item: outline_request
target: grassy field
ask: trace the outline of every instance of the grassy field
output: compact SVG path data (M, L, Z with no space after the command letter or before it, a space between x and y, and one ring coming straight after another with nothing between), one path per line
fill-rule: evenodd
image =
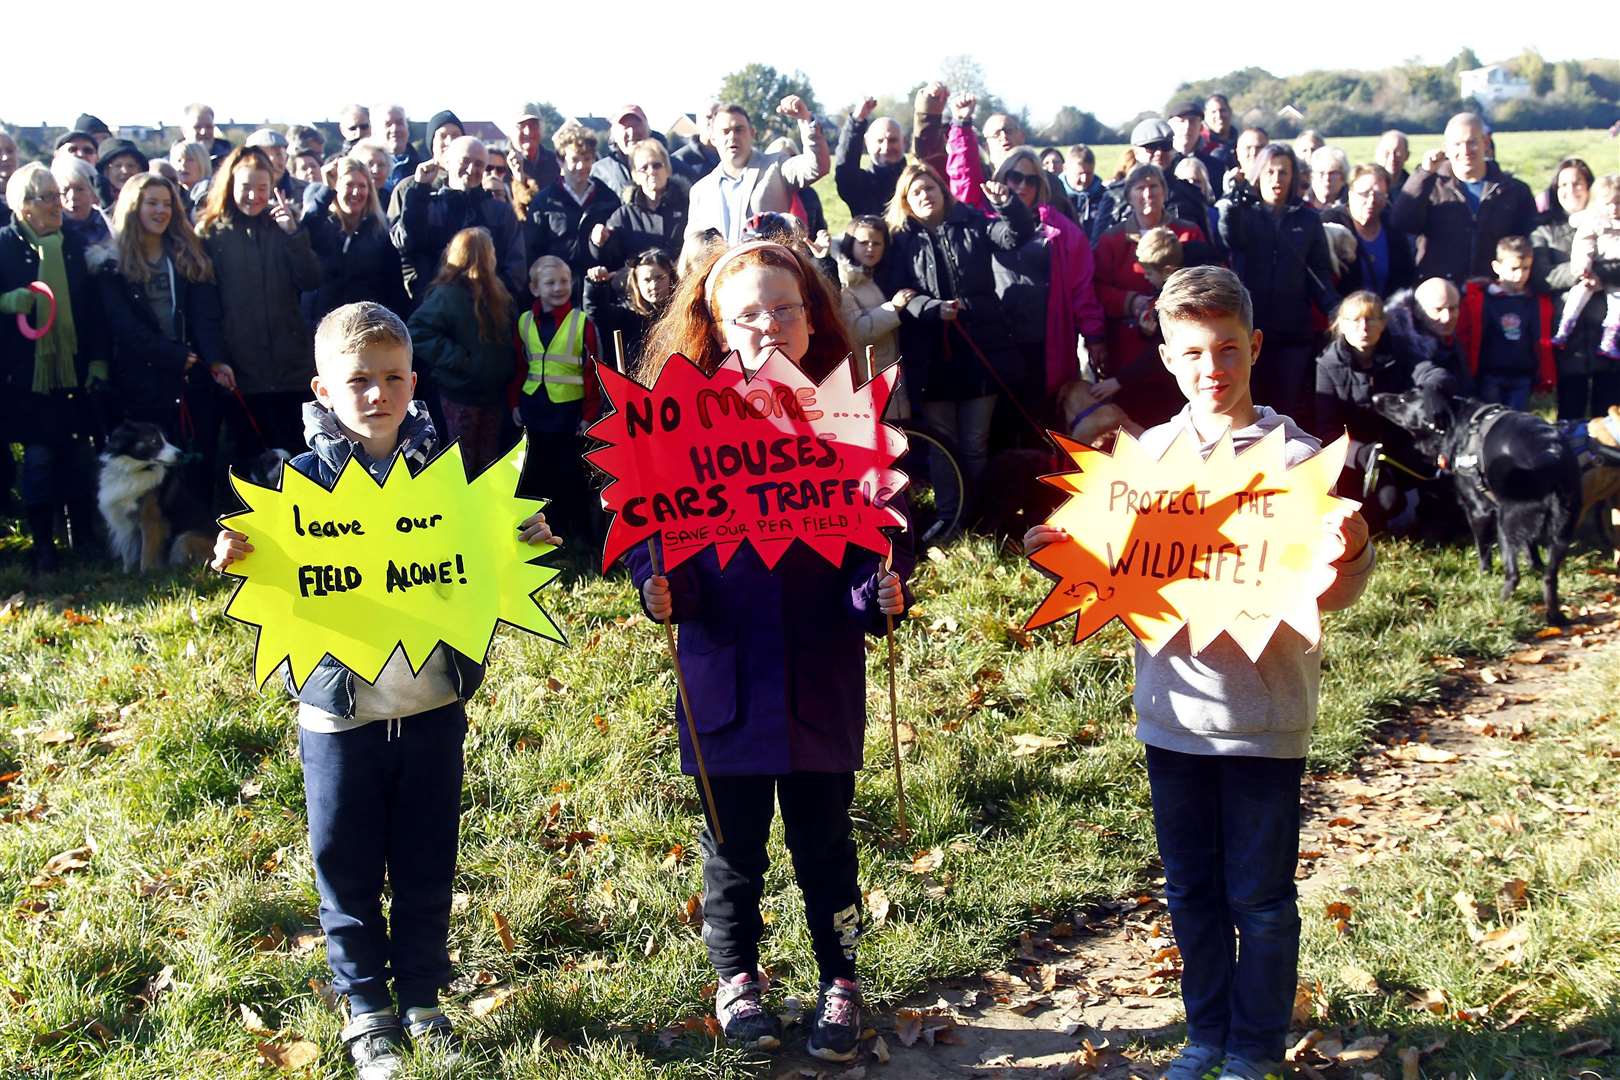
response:
M1498 160L1503 168L1524 180L1539 194L1552 180L1551 173L1557 162L1568 156L1580 156L1599 174L1620 170L1620 140L1610 138L1605 131L1593 129L1549 132L1502 132L1495 136ZM831 232L837 236L850 219L847 208L838 197L833 179L827 176L815 187L822 199ZM1353 165L1372 160L1378 138L1374 136L1329 138L1330 144L1344 149ZM1126 146L1094 144L1099 175L1111 177ZM1412 168L1430 150L1441 146L1439 134L1411 136Z
M339 1014L327 1006L291 705L250 687L250 633L222 616L227 583L201 572L143 583L99 572L32 582L14 551L0 561L0 596L29 593L0 620L0 700L7 734L0 744L0 888L9 917L0 921L0 1075L118 1078L259 1076L259 1056L318 1057L317 1075L340 1075ZM690 912L701 882L695 856L696 793L676 771L672 676L656 628L643 620L623 579L590 579L553 589L549 602L574 644L566 650L514 633L497 640L487 688L473 704L453 942L457 974L453 1013L472 1039L473 1062L453 1075L517 1077L762 1076L766 1066L716 1046L701 1028L711 978ZM1018 628L1046 587L1033 570L981 538L921 567L916 616L901 629L900 675L912 841L896 844L892 763L880 708L881 652L870 653L874 724L856 804L864 886L889 912L862 949L862 972L874 1002L888 1003L933 979L988 968L1031 923L1141 886L1153 855L1139 749L1130 734L1128 640L1116 629L1075 648L1058 632L1028 636ZM1461 553L1387 544L1369 594L1351 611L1331 616L1317 765L1346 762L1381 715L1433 691L1433 656L1499 653L1538 622L1527 598L1501 604ZM790 993L813 994L815 971L778 832L767 902L766 962ZM1571 594L1610 586L1587 554L1565 573ZM1031 752L1013 739L1024 732L1052 737ZM451 1075L423 1061L412 1076Z

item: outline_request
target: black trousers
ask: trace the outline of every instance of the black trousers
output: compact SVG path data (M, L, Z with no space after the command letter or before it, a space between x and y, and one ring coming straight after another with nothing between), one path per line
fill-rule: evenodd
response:
M807 921L821 980L855 977L855 954L862 927L857 855L849 812L855 788L854 773L795 773L779 776L712 776L711 783L725 845L716 845L711 828L705 828L701 840L704 857L703 937L712 965L723 979L758 971L759 945L764 930L760 907L768 861L766 846L773 817L773 794L781 809L787 845L805 904Z
M1605 414L1610 405L1620 404L1620 371L1606 371L1593 374L1574 374L1560 372L1557 378L1558 419L1587 419Z

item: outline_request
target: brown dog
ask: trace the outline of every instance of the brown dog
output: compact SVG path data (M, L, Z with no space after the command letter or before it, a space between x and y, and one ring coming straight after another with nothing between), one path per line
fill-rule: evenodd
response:
M1599 531L1615 549L1614 556L1616 563L1620 565L1620 465L1609 464L1606 456L1599 455L1595 463L1583 460L1581 513L1583 517L1595 507L1606 517L1598 522ZM1590 420L1586 430L1592 442L1620 453L1620 407L1610 406L1607 414Z
M1123 429L1138 439L1145 428L1130 419L1120 407L1109 400L1096 395L1094 384L1083 380L1076 380L1066 384L1060 389L1058 399L1066 433L1071 439L1099 449L1112 445L1116 431Z

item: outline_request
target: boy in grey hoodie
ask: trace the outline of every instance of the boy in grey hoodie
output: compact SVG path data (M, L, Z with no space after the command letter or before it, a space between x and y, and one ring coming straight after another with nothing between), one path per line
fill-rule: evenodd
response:
M1194 657L1185 628L1155 656L1138 644L1135 655L1137 736L1145 745L1156 833L1165 871L1167 899L1183 966L1182 989L1188 1024L1188 1044L1167 1071L1168 1080L1260 1080L1279 1076L1296 987L1299 923L1294 882L1299 836L1299 792L1320 683L1320 650L1283 625L1255 663L1224 634ZM1184 430L1196 436L1206 457L1229 427L1238 453L1277 427L1284 428L1289 466L1314 455L1321 445L1286 416L1253 402L1249 376L1260 355L1262 335L1253 329L1252 301L1236 275L1221 267L1200 266L1179 271L1167 281L1156 306L1164 338L1159 354L1188 403L1175 418L1144 433L1142 446L1161 455ZM1346 608L1363 592L1374 562L1365 521L1354 513L1326 524L1333 536L1337 580L1318 599L1322 611ZM1024 536L1026 554L1068 537L1061 529L1040 524Z

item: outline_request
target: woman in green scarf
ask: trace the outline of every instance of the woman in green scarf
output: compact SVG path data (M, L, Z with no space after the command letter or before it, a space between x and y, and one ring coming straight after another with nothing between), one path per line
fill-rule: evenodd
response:
M0 230L0 314L26 316L36 330L45 323L49 305L28 287L36 280L48 285L56 299L56 317L39 340L30 340L9 316L0 323L0 408L6 410L7 437L25 445L20 492L33 542L35 572L50 573L58 567L54 536L58 512L64 509L73 546L77 549L93 548L96 531L96 422L90 393L108 381L106 342L82 243L63 234L61 191L48 169L36 163L20 167L6 184L6 202L15 210L12 223Z

